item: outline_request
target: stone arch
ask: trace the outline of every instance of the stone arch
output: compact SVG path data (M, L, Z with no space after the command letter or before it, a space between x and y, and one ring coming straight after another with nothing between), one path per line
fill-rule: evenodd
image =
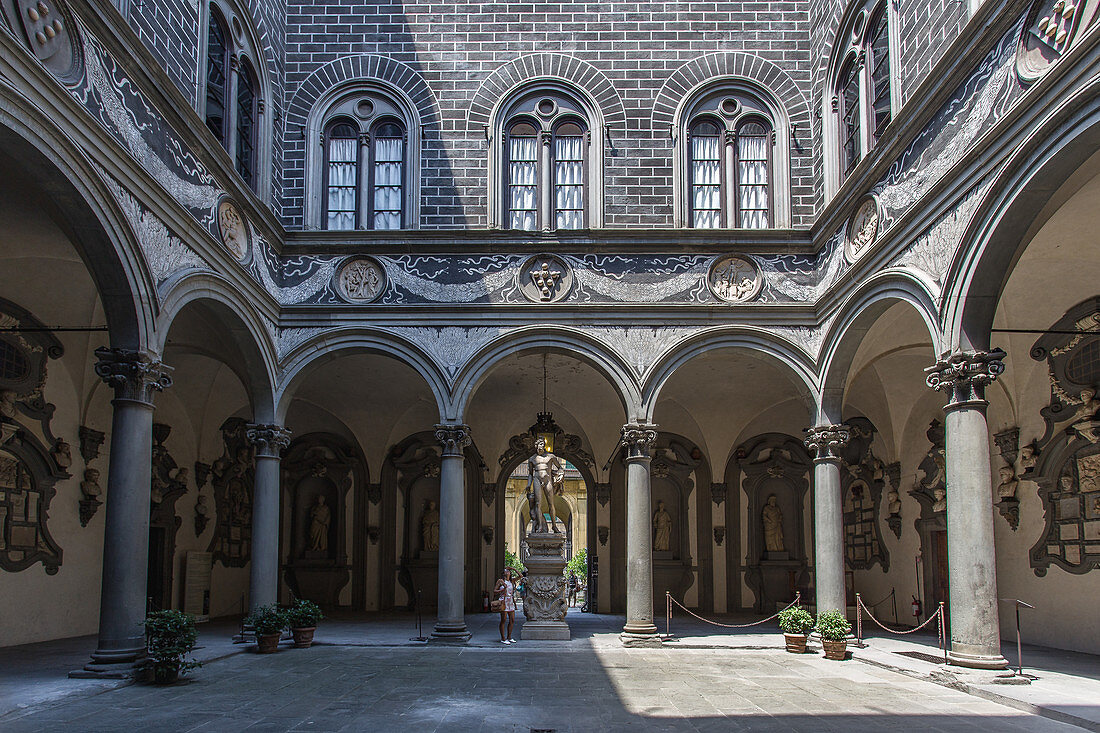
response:
M446 379L434 364L431 358L412 342L386 332L369 328L346 328L333 331L321 329L296 346L280 360L282 367L275 392L276 420L285 420L287 411L298 387L314 367L345 355L356 353L374 353L393 358L413 369L423 378L436 401L441 418L449 413L449 406L452 402Z
M912 306L927 327L933 355L937 353L942 340L934 300L922 283L907 273L894 272L877 275L869 279L844 301L826 336L821 358L821 398L817 419L820 424L836 424L842 421L842 410L849 372L855 354L866 333L884 312L899 301Z
M625 131L626 115L624 105L615 87L605 74L590 63L567 55L554 53L536 53L521 56L500 66L484 79L471 100L467 115L467 121L470 128L490 125L493 114L500 101L508 97L513 90L528 82L555 80L566 83L589 96L599 109L604 125L622 125Z
M804 352L772 333L753 327L734 327L707 331L687 339L661 358L649 374L643 389L644 420L651 422L662 389L679 367L696 356L714 350L730 348L741 348L764 354L795 374L798 380L805 388L803 395L813 405L817 405L818 393L816 370Z
M406 64L384 56L367 54L335 59L317 68L299 85L287 108L286 123L305 127L310 112L319 98L331 90L356 82L371 81L380 83L402 93L412 104L420 118L419 123L425 125L439 125L438 104L432 91L419 72Z
M204 272L186 275L171 284L164 298L163 308L159 321L157 351L163 353L168 334L177 317L190 303L201 303L207 305L217 314L244 357L244 373L238 372L233 364L226 364L236 372L252 402L253 418L254 422L267 423L275 419L275 383L276 363L274 351L264 320L227 280L219 275Z
M103 176L49 118L41 115L22 94L6 85L0 85L0 148L6 157L21 165L21 172L50 193L54 208L51 215L76 249L88 269L104 309L111 346L135 349L148 348L154 339L157 304L156 286L135 235Z
M1100 149L1100 80L1094 79L1063 104L1028 136L998 175L961 238L963 244L955 254L945 277L940 314L940 321L946 347L983 350L990 348L991 331L1000 295L1018 260L1032 239L1058 207L1050 206L1064 183Z
M682 65L665 81L655 99L651 116L654 124L674 125L681 105L698 89L705 85L723 80L744 82L766 96L773 96L781 105L791 125L805 125L808 131L810 119L808 102L796 83L787 72L777 65L756 55L740 52L715 52L698 57Z
M640 412L640 390L621 359L595 338L574 329L563 327L532 326L512 331L486 344L460 370L454 382L453 397L444 418L448 420L460 420L467 410L470 401L477 389L497 364L506 356L534 352L551 352L573 357L592 367L608 381L622 404L627 420L634 419Z

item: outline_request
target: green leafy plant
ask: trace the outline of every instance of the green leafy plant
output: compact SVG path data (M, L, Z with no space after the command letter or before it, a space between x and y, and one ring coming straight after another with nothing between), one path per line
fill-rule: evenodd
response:
M816 630L820 634L822 639L834 641L843 641L851 632L851 625L841 611L837 610L832 610L818 615L816 626Z
M588 573L587 550L582 547L569 561L563 570L563 574L566 578L571 573L575 574L579 581L583 582L587 579Z
M784 633L798 635L803 635L807 634L814 629L815 623L811 614L800 606L794 606L779 612L778 617L779 627Z
M257 609L245 619L245 624L253 626L257 635L268 635L281 632L287 625L287 617L286 612L282 610L276 605L263 606Z
M161 674L177 671L181 673L201 666L200 662L186 658L194 649L198 634L193 617L181 611L175 610L164 610L150 613L145 620L145 628L149 658L154 671Z
M287 622L291 628L307 628L317 626L318 622L325 619L319 606L311 601L303 599L297 599L291 607L285 612L286 616Z
M513 577L519 577L522 573L526 571L526 567L521 563L517 555L507 548L507 543L505 543L505 567L513 569Z

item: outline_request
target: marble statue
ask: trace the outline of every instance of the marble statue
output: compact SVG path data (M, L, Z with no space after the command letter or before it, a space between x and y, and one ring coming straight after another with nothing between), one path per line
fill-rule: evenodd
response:
M893 516L899 516L901 511L901 503L898 491L892 487L887 495L888 513Z
M1016 494L1018 481L1015 475L1014 469L1010 464L999 468L1000 481L997 487L997 492L1000 499L1012 499L1016 498Z
M309 544L308 549L317 552L328 552L328 532L331 519L331 509L325 503L325 496L319 493L316 498L316 503L311 507L310 514Z
M18 396L15 391L8 389L0 390L0 417L10 420L14 420L17 412L16 400Z
M934 491L935 502L932 505L932 512L938 512L945 511L947 507L946 492L945 488L941 487L936 487Z
M535 442L536 453L528 459L529 476L526 489L529 496L534 499L531 503L535 521L535 532L558 532L554 496L564 493L564 479L565 471L563 462L554 454L546 450L546 441L540 437ZM548 526L545 514L549 514L550 522Z
M776 494L771 494L761 512L764 532L765 548L767 552L784 552L785 548L782 523L782 512L778 505Z
M436 552L439 548L439 534L440 514L437 508L435 501L429 500L425 502L425 509L422 515L420 523L423 551Z
M653 545L653 549L657 551L670 551L672 521L671 516L664 507L664 501L659 500L657 503L657 510L653 516L653 525L655 532Z
M1097 399L1097 390L1092 388L1086 388L1081 390L1078 407L1071 419L1075 420L1071 426L1079 437L1091 443L1100 442L1100 436L1097 432L1100 428L1100 422L1097 418L1097 413L1100 409L1100 399Z
M85 499L96 499L102 495L102 489L99 484L100 474L100 470L93 468L87 468L84 473L84 478L80 485L81 491Z
M71 446L61 438L57 438L53 449L51 452L52 456L60 468L67 470L72 464Z
M1037 463L1038 458L1036 449L1034 443L1021 447L1020 452L1020 464L1021 468L1025 473L1033 470Z

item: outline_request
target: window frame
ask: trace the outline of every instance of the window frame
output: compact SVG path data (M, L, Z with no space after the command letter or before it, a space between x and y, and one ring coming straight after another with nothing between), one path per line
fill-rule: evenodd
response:
M258 153L259 139L258 130L262 105L259 90L259 80L253 64L246 56L240 56L238 61L236 93L234 97L233 161L235 169L250 189L254 190L259 179L259 157ZM251 110L251 150L247 164L251 181L239 169L242 142L240 138L241 128L240 79L247 79L252 89Z
M775 227L774 154L776 132L771 121L759 115L748 114L737 120L734 130L734 169L739 172L741 160L739 141L742 134L741 129L750 124L760 125L764 131L762 136L767 141L765 162L767 175L767 197L768 203L766 211L767 226L753 229L771 229ZM736 228L744 229L743 212L741 206L740 187L746 185L740 180L739 173L735 173L737 180L731 184L736 187L732 197L734 204Z
M362 181L365 189L359 209L367 209L364 213L366 226L360 223L359 228L374 231L398 231L406 229L407 213L408 207L407 203L408 143L408 128L404 121L392 116L387 115L371 121L367 131L367 153L365 163L361 143L358 157L359 173L358 181ZM376 157L375 143L377 139L377 129L387 124L395 124L400 126L402 143L401 170L401 204L398 230L384 229L374 229L374 219L376 212L374 200L375 187ZM367 172L365 177L361 174L365 165Z
M551 170L548 194L550 198L549 212L553 219L555 231L583 230L589 228L589 199L590 187L589 162L591 143L591 132L585 120L574 115L567 114L554 121L551 131L550 147L550 160ZM580 164L582 173L581 196L581 223L580 227L562 228L557 227L558 212L557 203L557 190L559 185L556 178L558 161L557 154L557 142L560 137L580 137L582 141ZM560 135L559 129L566 124L576 124L580 129L580 136Z
M717 141L719 193L719 224L718 229L728 228L728 219L726 202L728 198L727 177L724 173L725 131L724 122L705 112L689 120L686 141L688 151L687 190L688 216L687 223L688 227L694 229L704 227L696 227L694 223L696 210L694 203L694 190L695 186L694 173L695 159L692 142L692 138L698 136L694 131L698 127L705 124L711 124L716 128L714 137Z
M322 222L326 225L322 227L327 231L354 231L361 228L360 216L362 207L361 203L362 191L362 145L360 141L361 135L354 121L341 115L337 115L326 122L323 140L322 180ZM356 170L355 197L355 205L353 211L353 228L349 230L338 230L328 229L327 224L329 215L328 196L330 176L330 157L329 142L333 139L354 139L356 154L355 166ZM332 130L341 125L349 125L355 133L353 138L334 138L330 135Z
M202 56L204 71L202 88L202 93L196 96L201 97L203 106L202 117L207 128L216 138L222 147L228 149L230 136L231 100L230 101L233 57L230 30L224 16L218 7L211 4L205 29L205 47ZM223 76L223 88L221 96L222 114L221 129L220 133L214 133L207 115L210 97L209 78L210 61L209 46L210 33L214 25L218 27L222 37L222 53L221 64Z

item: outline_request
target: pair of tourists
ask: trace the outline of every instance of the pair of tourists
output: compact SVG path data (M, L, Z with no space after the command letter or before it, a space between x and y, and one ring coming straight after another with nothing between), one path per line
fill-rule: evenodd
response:
M494 608L500 612L500 618L499 631L501 639L501 644L507 645L516 643L512 636L516 607L516 585L514 581L514 574L511 568L504 568L501 578L497 582L494 592L496 599L493 604Z

